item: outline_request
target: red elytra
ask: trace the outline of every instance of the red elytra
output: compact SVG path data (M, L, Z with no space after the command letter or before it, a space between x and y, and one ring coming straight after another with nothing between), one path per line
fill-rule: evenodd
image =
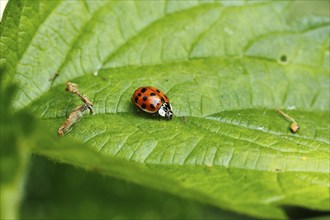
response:
M156 88L151 86L142 86L135 90L135 91L131 99L134 104L139 108L145 112L152 113L157 113L161 116L166 118L167 119L171 119L173 114L172 111L172 107L169 102L168 98L163 92Z

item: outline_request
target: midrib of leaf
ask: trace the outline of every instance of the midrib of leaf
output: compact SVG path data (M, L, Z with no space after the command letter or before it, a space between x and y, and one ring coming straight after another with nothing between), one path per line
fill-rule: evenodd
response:
M297 135L287 135L287 133L281 132L276 131L267 129L267 130L263 132L280 137L281 136L287 137L286 141L287 140L296 144L308 147L308 145L303 144L303 140L308 141L318 141L324 144L330 144L329 139L318 138L314 137L305 136ZM219 122L222 123L246 129L257 131L262 131L264 127L258 126L246 127L248 126L243 126L238 122L234 121L228 121L228 119L209 116L205 116L207 117L200 117L203 119L214 120ZM324 115L324 117L327 117L327 112L319 112L316 114L320 115ZM245 112L247 110L252 112L253 113L259 109L244 109ZM276 109L266 109L263 111L273 111ZM306 114L310 114L310 112L298 112L301 114L305 113ZM278 118L278 114L277 116L272 118L273 120L277 120ZM325 147L322 151L328 152ZM240 115L239 111L240 110L236 110ZM326 129L326 126L324 126L323 129ZM291 138L292 140L289 139Z
M149 127L145 128L143 119L137 119L127 114L108 114L90 117L79 123L78 131L72 131L71 135L90 145L92 149L105 155L146 164L194 166L218 166L223 167L267 171L273 172L277 170L288 172L304 172L327 173L329 169L328 144L298 135L294 136L283 132L279 134L267 129L254 129L257 125L248 126L225 123L213 120L206 121L205 118L185 117L180 117L170 124L156 123L154 127L147 123ZM84 133L86 126L92 122L97 125L92 132L81 137L79 133ZM114 120L119 125L109 128L105 125ZM285 121L279 124L284 128L288 126ZM269 112L267 116L275 117L275 112ZM240 161L243 157L248 160L246 162ZM55 120L45 120L50 124ZM158 133L167 136L162 138ZM186 147L181 146L184 141ZM257 112L251 109L247 111ZM56 120L59 124L61 120ZM177 129L181 133L176 133ZM162 127L158 129L157 125Z
M286 133L288 132L280 132L268 129L266 129L263 127L255 125L251 126L246 126L241 124L237 122L224 122L228 120L226 119L222 120L216 117L201 117L200 119L206 120L204 119L213 120L219 122L222 124L226 124L229 126L237 126L238 128L251 130L252 131L261 132L278 137L283 137L287 140L285 141L291 142L295 144L300 145L303 147L311 147L308 145L304 144L304 141L315 141L315 140L323 144L324 147L320 149L316 149L327 153L329 153L329 149L326 148L326 145L329 144L329 140L317 138L314 138L306 136L302 136L298 134L296 135L290 135ZM216 134L219 133L223 135L227 135L230 137L240 139L240 138L229 136L229 135L218 130L218 131L214 132ZM243 111L248 111L262 113L262 112L257 109L248 109ZM243 139L241 140L246 140L251 143L255 143L254 140L250 139ZM308 153L308 149L307 151L301 150L292 153L300 152L301 153ZM326 115L326 112L321 112L318 114L322 115ZM290 152L290 150L284 149L283 148L283 152ZM277 116L272 118L275 122L278 118ZM281 149L269 147L272 149L281 151ZM273 111L273 109L265 109L265 111ZM304 114L308 114L308 112L298 112L301 114L306 113ZM207 130L212 132L214 131L204 128ZM265 146L261 145L259 145L263 147ZM238 113L241 111L237 111Z

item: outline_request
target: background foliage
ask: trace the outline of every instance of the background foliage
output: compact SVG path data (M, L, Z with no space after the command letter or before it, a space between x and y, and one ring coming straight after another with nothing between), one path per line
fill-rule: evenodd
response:
M329 55L329 12L323 9L330 6L328 2L255 1L27 1L10 1L6 9L1 26L1 218L16 218L20 212L22 218L99 218L108 217L120 219L143 218L147 219L168 218L243 218L239 215L263 218L281 218L324 215L329 209ZM170 122L136 112L129 99L136 88L143 85L154 85L167 93L174 108L175 117ZM63 83L69 80L79 84L81 91L94 101L95 114L84 116L64 138L57 138L56 131L67 115L81 101L64 91ZM293 135L288 129L289 124L274 111L274 107L281 107L299 122L301 130ZM48 162L44 157L91 171L90 173L74 170L71 166ZM104 175L118 178L123 180L110 179Z

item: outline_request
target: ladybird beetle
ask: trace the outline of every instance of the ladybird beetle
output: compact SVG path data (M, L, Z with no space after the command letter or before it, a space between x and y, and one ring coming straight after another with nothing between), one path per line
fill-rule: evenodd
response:
M172 118L173 113L172 111L172 107L167 96L162 92L156 88L154 87L148 86L144 86L137 89L136 89L131 99L134 104L139 108L145 112L150 113L157 113L162 117L163 117L168 120Z

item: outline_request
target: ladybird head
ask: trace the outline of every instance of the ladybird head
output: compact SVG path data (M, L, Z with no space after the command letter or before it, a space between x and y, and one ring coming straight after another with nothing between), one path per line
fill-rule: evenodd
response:
M166 119L170 120L172 117L173 116L172 107L168 102L164 102L166 103L163 103L160 107L158 111L158 114Z

